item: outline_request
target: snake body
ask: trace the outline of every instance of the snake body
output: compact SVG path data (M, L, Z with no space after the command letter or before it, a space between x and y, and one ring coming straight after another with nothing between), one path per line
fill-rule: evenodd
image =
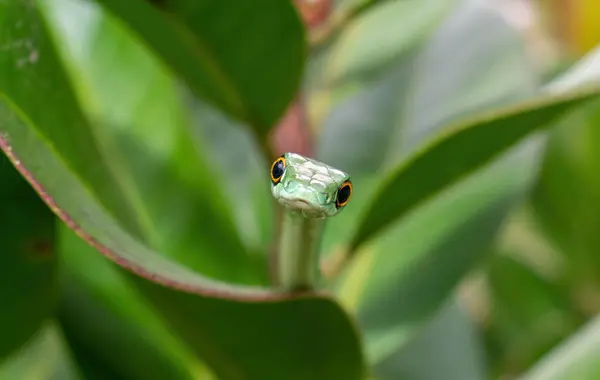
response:
M296 153L285 153L276 159L271 166L271 190L274 197L285 209L280 241L278 260L279 284L289 290L309 289L315 286L318 276L318 253L323 225L326 218L336 215L346 206L352 195L352 184L347 173L323 163Z

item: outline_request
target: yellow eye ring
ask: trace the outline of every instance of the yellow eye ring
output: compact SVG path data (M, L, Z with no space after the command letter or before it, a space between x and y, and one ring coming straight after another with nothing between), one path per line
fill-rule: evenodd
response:
M270 174L272 182L275 184L279 183L283 175L284 171L286 167L286 161L284 157L285 156L280 156L275 160L271 166Z
M336 205L337 209L343 207L348 203L352 196L353 188L352 184L350 180L348 180L342 184L339 188L337 192Z

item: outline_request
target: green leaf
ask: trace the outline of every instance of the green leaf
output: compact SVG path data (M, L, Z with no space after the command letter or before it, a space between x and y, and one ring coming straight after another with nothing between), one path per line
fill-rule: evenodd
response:
M107 376L128 379L179 379L214 380L215 378L205 364L198 360L187 346L174 336L173 332L168 329L155 310L129 282L122 270L100 255L64 225L59 226L59 247L63 273L61 302L59 312L60 324L82 370L87 376L101 370Z
M0 301L3 310L0 314L0 361L16 349L20 347L39 330L45 320L53 315L57 302L58 290L56 274L56 258L54 250L54 231L55 217L4 156L0 156L0 238L2 245L0 260Z
M352 325L336 303L326 298L318 297L304 297L287 300L270 300L254 304L247 304L212 298L199 299L196 295L173 291L157 284L137 277L133 279L172 323L175 330L180 333L215 370L220 379L281 379L302 380L307 379L364 380L365 370L358 339Z
M447 304L430 320L426 324L416 337L401 350L377 365L374 369L378 380L395 379L412 380L431 379L468 380L486 379L484 352L477 332L469 317L456 299Z
M88 119L89 129L94 137L103 160L112 171L115 184L123 190L119 196L127 200L139 218L145 240L153 247L195 270L207 275L232 282L256 284L266 283L265 263L262 257L248 254L236 233L230 214L236 203L225 201L223 183L217 179L217 171L202 142L195 135L174 80L151 54L110 16L105 14L99 6L74 0L51 0L43 2L42 11L53 34L79 101ZM119 66L111 65L117 58ZM220 250L220 255L210 254ZM81 43L88 47L81 50Z
M544 160L544 165L533 198L533 202L538 220L551 241L560 249L567 259L565 265L567 276L580 284L595 287L599 285L600 265L598 251L600 244L600 237L597 232L600 227L600 176L597 169L600 164L600 135L597 126L600 121L600 101L594 101L579 110L560 123L551 138ZM600 50L596 50L576 64L571 70L550 84L547 89L554 92L563 91L571 86L583 83L600 83L600 74L591 63L600 58Z
M16 352L6 361L0 365L0 379L7 380L19 379L36 380L78 380L83 378L80 374L78 368L74 365L67 346L59 329L54 321L47 321L43 326L22 349Z
M554 308L564 307L568 305L567 300L560 297L556 289L549 282L520 261L505 254L497 253L490 264L489 275L489 285L495 305L500 306L497 311L500 320L513 320L515 324L520 326L525 330L529 329L539 322L539 318L548 313ZM524 331L519 331L513 335L521 335ZM512 315L501 315L508 312Z
M276 0L265 0L259 3L250 0L204 1L190 0L180 1L164 0L156 3L140 0L124 1L118 0L96 0L120 18L146 42L199 96L217 106L229 114L250 124L260 135L265 135L282 114L296 94L303 70L305 50L305 38L302 24L292 4Z
M361 380L365 372L360 343L352 322L344 311L331 297L321 294L289 295L262 288L236 286L202 276L149 247L140 236L136 215L128 203L118 196L120 187L114 185L114 174L108 170L98 150L98 143L72 94L35 8L30 8L28 2L0 3L0 27L7 32L1 35L0 46L25 38L30 45L19 46L0 56L0 148L53 211L79 236L100 252L132 273L131 278L165 319L168 326L222 379L291 379L319 378L347 380ZM103 198L122 204L122 209L107 207ZM130 234L122 226L129 223L139 234ZM15 64L21 56L28 60L20 66ZM124 222L110 213L120 211ZM35 48L33 57L28 49L31 45Z
M560 345L556 347L547 355L543 358L531 369L519 378L523 380L592 380L597 379L600 375L600 367L598 364L600 360L600 317L595 317L576 333Z
M350 245L352 250L410 212L415 206L438 193L450 184L471 173L511 147L532 132L554 125L553 122L567 114L591 99L597 98L600 93L598 89L553 96L544 96L513 106L481 114L462 122L456 123L448 128L447 132L424 146L413 154L387 176L381 183L371 205L360 221L358 229ZM436 173L427 177L422 173Z
M567 294L554 284L513 255L509 256L503 252L496 252L488 270L488 288L490 293L491 319L488 324L488 339L501 350L492 356L499 362L501 373L505 375L516 375L526 369L551 348L575 329L579 322L576 313L572 312ZM534 256L533 251L519 254L525 258Z

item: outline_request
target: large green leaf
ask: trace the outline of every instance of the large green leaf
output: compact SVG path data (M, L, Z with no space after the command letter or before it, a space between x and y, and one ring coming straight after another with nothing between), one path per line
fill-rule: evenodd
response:
M0 160L0 239L2 246L0 257L0 302L3 310L0 314L0 361L16 349L22 346L39 329L43 322L53 314L56 308L58 292L56 273L56 258L54 244L54 230L55 218L28 184L10 164L3 155Z
M204 274L232 282L249 283L265 283L264 262L246 252L237 234L229 213L238 206L233 202L226 204L223 194L223 181L219 181L215 170L202 141L195 139L186 109L182 106L175 82L152 55L97 5L73 0L52 0L43 2L43 14L54 35L64 61L70 69L69 75L79 100L90 121L89 125L105 161L113 172L116 184L121 186L122 196L134 209L142 223L144 237L152 246L171 257ZM120 63L116 67L111 64L117 59ZM81 50L81 43L88 47Z
M251 304L244 304L212 298L199 300L194 294L173 291L154 283L135 277L137 282L173 324L176 331L186 335L185 339L213 366L220 379L289 379L294 380L317 379L363 380L365 373L358 340L347 318L336 303L326 298L303 297L289 300L277 300Z
M0 147L47 204L69 227L96 249L132 273L130 277L166 318L167 325L223 379L290 379L319 378L351 380L362 378L365 372L360 344L352 322L339 305L328 296L320 294L296 295L281 294L264 288L235 286L202 276L144 244L133 208L119 196L119 187L112 181L118 175L108 170L91 129L66 83L66 79L38 16L37 9L29 7L30 2L0 3L0 26L6 33L2 34L0 44L6 44L26 38L30 45L19 45L0 57L1 80L0 93ZM121 226L127 223L138 233L130 234ZM121 204L120 208L100 199L110 199ZM14 63L24 56L27 60L20 66ZM35 55L23 50L35 46ZM119 212L123 219L114 217Z
M153 308L126 279L122 270L100 255L64 225L59 227L59 248L62 264L62 294L59 312L60 324L82 371L88 376L96 374L100 369L105 374L112 373L111 377L127 379L166 379L211 380L216 379L201 361L169 330Z
M119 17L145 41L198 95L232 115L249 123L263 136L268 131L282 114L296 93L303 69L305 49L304 33L301 22L292 4L276 0L264 0L258 3L250 0L206 1L189 0L181 1L165 0L158 2L135 0L124 2L120 0L96 0Z

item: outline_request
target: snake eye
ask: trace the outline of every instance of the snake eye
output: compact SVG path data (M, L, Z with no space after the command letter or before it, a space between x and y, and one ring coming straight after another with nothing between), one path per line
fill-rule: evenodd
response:
M338 189L337 193L336 206L338 208L340 208L346 205L350 199L352 195L352 184L349 179L348 181L344 182Z
M280 155L273 163L271 167L271 179L273 183L274 184L278 184L280 180L283 175L286 165L286 161L284 157Z

